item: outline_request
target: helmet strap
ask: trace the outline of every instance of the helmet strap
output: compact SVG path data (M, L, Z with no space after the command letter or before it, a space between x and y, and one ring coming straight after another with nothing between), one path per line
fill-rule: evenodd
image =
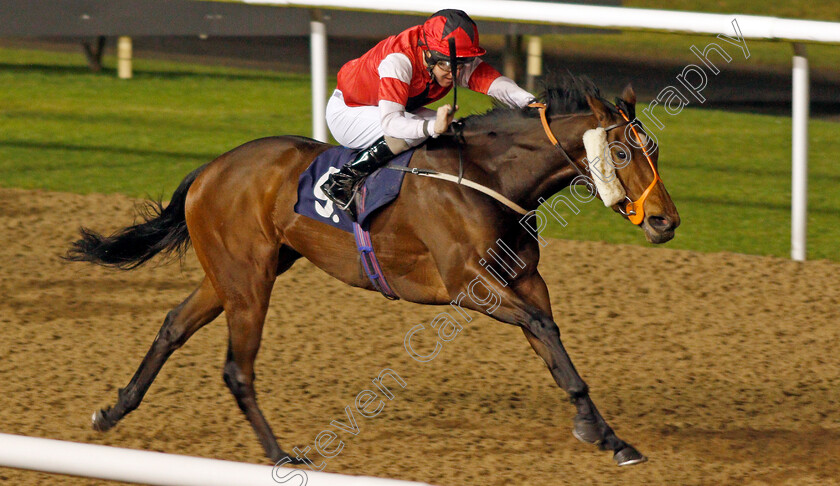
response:
M424 60L427 70L431 78L434 79L434 75L433 71L436 64L432 59L432 55L430 50L426 49L423 52Z
M432 60L432 56L431 51L428 45L428 41L426 35L425 30L422 29L423 39L418 41L418 43L421 48L425 47L423 50L424 61L430 76L434 79L433 70L435 64Z

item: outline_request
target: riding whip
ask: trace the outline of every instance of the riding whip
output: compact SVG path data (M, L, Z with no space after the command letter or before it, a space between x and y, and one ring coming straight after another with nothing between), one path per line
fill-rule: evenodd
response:
M453 81L453 100L451 113L454 114L457 108L457 60L455 40L453 36L448 39L449 49L449 54L450 64ZM457 183L460 184L463 178L463 174L464 170L462 148L460 142L460 138L456 132L456 143L458 144L459 154L459 173Z
M453 100L452 111L453 115L457 107L457 61L455 40L452 36L448 40L449 48L449 52L450 64L453 81Z

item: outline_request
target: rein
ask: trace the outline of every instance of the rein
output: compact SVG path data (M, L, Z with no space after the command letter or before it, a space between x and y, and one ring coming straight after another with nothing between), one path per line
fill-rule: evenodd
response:
M523 208L497 191L463 177L464 170L463 149L464 138L463 135L464 126L462 122L458 121L454 121L451 125L454 134L458 151L459 163L459 172L457 177L449 174L439 172L432 169L410 168L399 166L386 165L384 168L390 169L451 182L471 188L491 197L512 210L522 215L526 215L530 212Z
M459 176L458 177L431 169L412 168L397 166L386 165L384 168L390 169L451 182L468 187L483 193L495 199L512 210L522 215L526 215L530 212L498 192L485 186Z
M642 142L641 138L633 123L635 120L631 121L623 111L619 107L619 112L626 122L611 125L604 130L608 132L619 127L624 126L629 124L640 146L654 173L654 178L650 184L639 199L632 201L629 197L625 195L625 199L627 203L624 208L619 208L619 212L623 215L627 217L630 222L636 225L640 225L644 220L644 203L657 182L662 182L649 154L646 147ZM553 134L549 126L546 112L548 108L544 103L535 102L527 106L538 109L544 130L549 140L564 156L570 164L581 176L586 176L574 162Z

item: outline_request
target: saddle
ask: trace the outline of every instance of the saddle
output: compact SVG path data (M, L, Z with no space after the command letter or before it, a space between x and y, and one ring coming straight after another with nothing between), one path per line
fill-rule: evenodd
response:
M327 179L331 173L338 172L339 168L354 158L358 151L339 146L330 148L316 158L300 176L298 186L298 198L293 210L298 214L335 227L350 233L354 233L353 222L349 216L326 197L320 187ZM372 215L395 200L399 194L405 173L403 171L380 168L365 179L355 195L358 214L357 220L362 229L368 230ZM398 155L389 162L389 166L407 167L415 149L411 149Z

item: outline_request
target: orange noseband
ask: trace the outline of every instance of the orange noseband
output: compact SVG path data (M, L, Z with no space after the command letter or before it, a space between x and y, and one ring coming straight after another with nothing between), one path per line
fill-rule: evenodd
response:
M621 115L629 124L653 172L654 178L638 200L630 202L627 204L624 212L632 223L639 226L644 220L644 202L652 191L657 182L662 182L657 170L648 152L646 145L642 143L642 140L636 128L623 111L619 109Z

